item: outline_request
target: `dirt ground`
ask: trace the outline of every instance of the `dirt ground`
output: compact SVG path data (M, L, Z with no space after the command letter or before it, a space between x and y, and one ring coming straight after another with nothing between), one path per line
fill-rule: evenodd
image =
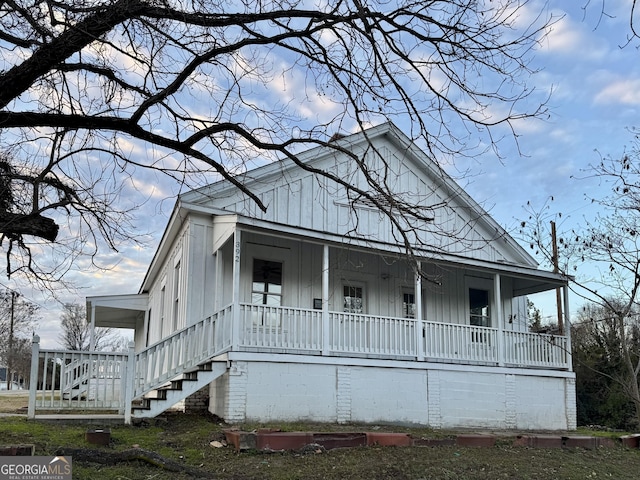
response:
M25 390L16 390L14 391L0 390L0 413L25 413L28 406L28 400L29 392Z
M177 414L135 426L109 425L111 440L108 446L91 445L86 440L87 430L98 428L95 424L89 425L29 421L23 416L0 416L0 444L33 444L37 455L76 455L73 465L73 479L149 479L170 478L174 480L201 478L240 480L258 479L287 480L309 480L348 479L352 480L503 479L636 479L640 470L640 449L631 449L618 445L602 449L558 448L554 449L515 447L511 438L502 438L492 448L466 448L455 445L432 447L357 447L323 451L312 449L306 451L269 453L254 451L237 453L231 446L217 448L213 445L224 440L224 429L230 427L214 416ZM241 425L243 431L263 427L295 431L330 431L334 429L358 431L368 428L392 428L360 425ZM13 414L26 411L28 392L1 392L0 397L0 413ZM421 437L453 435L455 432L404 429L398 426L397 431Z

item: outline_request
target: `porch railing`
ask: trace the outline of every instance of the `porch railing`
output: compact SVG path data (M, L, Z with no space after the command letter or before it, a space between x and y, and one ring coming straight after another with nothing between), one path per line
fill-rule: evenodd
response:
M240 312L239 347L262 347L302 351L322 351L322 312L318 310L284 307L273 307L260 305L240 304Z
M38 340L34 338L32 360L29 417L35 416L35 409L116 410L130 421L132 400L140 397L215 356L232 349L279 353L297 353L311 355L348 355L387 359L396 359L556 369L570 369L570 345L566 337L524 332L500 331L494 328L338 312L326 312L308 309L260 306L242 304L237 311L229 306L191 326L185 328L137 353L131 347L129 352L79 352L59 350L40 350Z
M490 363L494 364L499 362L499 355L497 343L498 329L477 326L439 323L435 322L424 322L424 353L426 358L441 361L474 362Z
M330 350L337 353L358 354L397 357L417 357L416 338L416 332L417 324L415 320L394 318L360 314L333 312L330 315Z
M320 354L324 351L331 355L354 355L381 358L405 358L430 361L547 368L568 370L570 361L568 339L564 337L525 332L500 331L496 328L457 324L450 324L412 319L337 312L328 312L328 349L323 343L323 322L322 311L297 308L242 304L240 308L239 349L248 347L266 351L296 351L307 354ZM503 342L501 347L498 339L501 334Z
M566 368L570 362L568 337L545 334L540 334L524 332L504 332L505 338L505 362L509 364L520 366L532 366L554 368Z

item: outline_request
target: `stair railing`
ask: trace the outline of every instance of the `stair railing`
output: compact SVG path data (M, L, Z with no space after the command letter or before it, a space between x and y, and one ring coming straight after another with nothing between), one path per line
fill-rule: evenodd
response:
M220 311L194 324L177 331L170 336L136 353L135 364L133 399L137 398L161 386L178 375L195 368L205 361L230 349L231 345L231 336L232 306L230 305Z

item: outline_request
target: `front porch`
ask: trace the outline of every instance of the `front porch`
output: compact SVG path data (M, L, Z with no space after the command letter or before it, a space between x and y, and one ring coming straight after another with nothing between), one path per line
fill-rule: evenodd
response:
M145 412L131 413L135 402L173 380L193 378L193 372L203 371L202 365L215 363L214 374L204 373L195 387L201 388L226 371L225 353L270 354L302 359L312 357L355 359L360 363L385 361L385 365L429 364L449 364L483 366L484 371L488 368L557 371L571 371L569 339L565 336L509 331L498 328L442 323L421 320L308 309L240 304L227 306L216 313L138 352L131 347L129 352L83 352L40 350L38 337L34 337L31 378L39 379L31 382L28 417L34 418L46 412L64 413L109 411L119 416L128 424L133 418L146 416Z

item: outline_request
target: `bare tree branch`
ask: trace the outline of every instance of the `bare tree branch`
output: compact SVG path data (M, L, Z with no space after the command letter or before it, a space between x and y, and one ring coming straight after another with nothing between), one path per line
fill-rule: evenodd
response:
M115 250L120 242L136 241L135 229L130 229L134 207L124 208L116 202L126 183L134 183L135 168L143 167L166 174L191 188L225 178L264 212L268 207L239 177L255 161L292 161L329 183L345 187L351 202L366 202L390 219L409 254L414 250L416 233L431 228L453 239L465 235L437 224L435 211L449 208L440 201L395 196L387 177L371 167L372 157L386 166L384 157L372 147L358 157L330 138L339 131L356 131L381 121L406 121L408 135L437 161L492 149L499 155L499 139L508 135L517 142L516 120L545 116L548 92L536 92L528 83L532 72L528 61L554 19L525 0L482 1L474 0L401 0L394 2L344 0L319 8L301 0L231 4L223 1L150 2L142 0L105 0L98 2L39 0L29 2L14 0L0 3L0 57L9 68L0 73L0 148L11 160L10 184L20 194L4 209L8 215L25 215L51 228L12 231L6 226L2 240L10 273L26 272L42 280L60 278L70 264L43 267L41 257L33 258L54 237L69 252L68 259L87 254L94 259L99 244ZM333 172L306 166L297 156L301 151L319 145L351 155L369 185L359 189ZM45 243L25 241L29 235L41 236ZM48 218L61 228L56 238ZM132 155L133 145L145 154Z

